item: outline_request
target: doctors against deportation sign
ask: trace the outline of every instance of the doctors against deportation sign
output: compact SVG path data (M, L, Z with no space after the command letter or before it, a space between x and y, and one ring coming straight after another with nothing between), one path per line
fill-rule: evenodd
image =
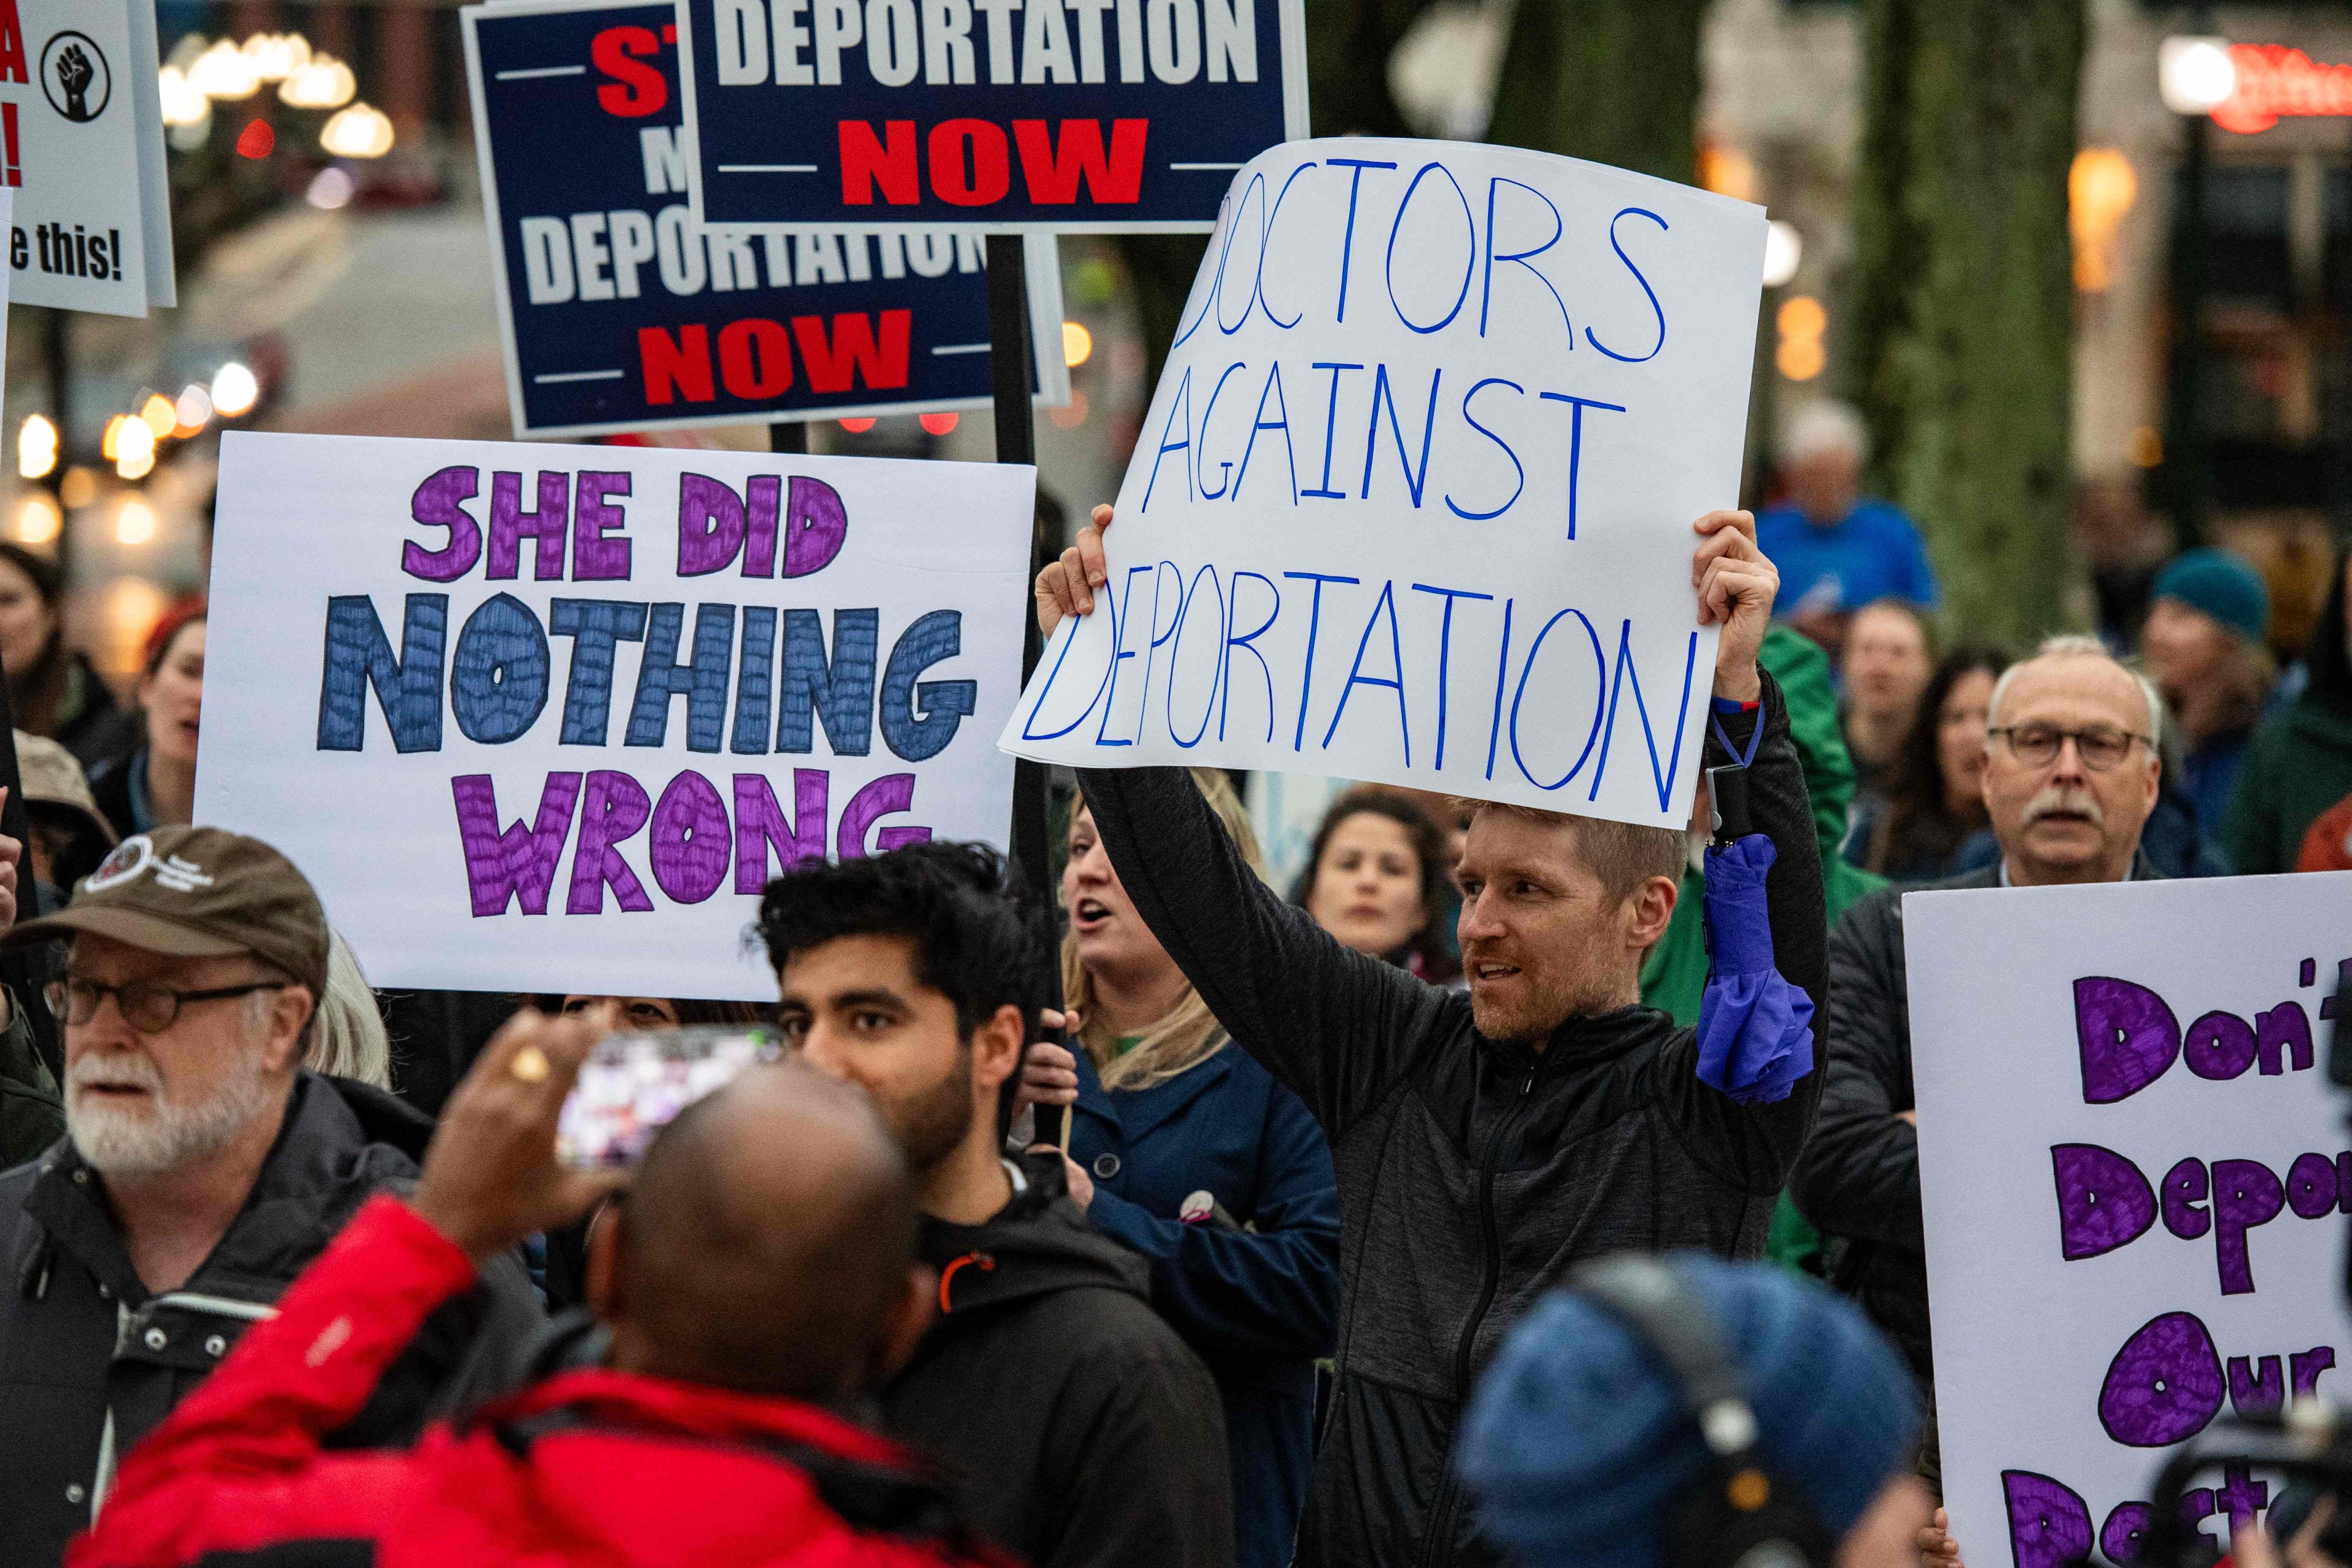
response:
M1231 173L1271 144L1307 134L1303 0L677 0L679 36L688 63L686 127L697 215L709 225L758 226L800 223L949 223L1060 232L1202 231L1210 227Z
M802 227L757 235L703 233L688 215L671 5L571 3L469 7L464 14L474 112L516 435L578 435L657 427L985 406L992 395L987 289L981 239L929 231ZM1028 240L1028 279L1036 383L1046 404L1067 402L1068 374L1059 352L1060 275L1051 236Z
M1084 766L1202 763L1329 773L1669 826L1687 821L1713 668L1716 629L1699 629L1689 567L1696 516L1737 500L1765 228L1761 209L1683 185L1531 152L1439 142L1351 139L1291 143L1261 155L1236 177L1122 482L1097 613L1056 633L1003 741L1019 754Z
M625 448L233 434L225 438L197 816L276 843L309 874L379 984L772 998L773 983L740 949L761 885L803 858L868 854L930 837L1004 842L1013 766L991 743L1017 687L1034 470L1023 467Z
M2352 1358L2341 1268L2352 1181L2341 1099L2324 1076L2340 973L2352 973L2352 873L1908 895L1904 909L1927 1254L1947 1502L1968 1563L2050 1568L2086 1559L2128 1563L2148 1525L2151 1482L2168 1450L2228 1413L2271 1411L2298 1394L2342 1397ZM2220 1547L2277 1497L2277 1479L2233 1467L2189 1497L2192 1522Z

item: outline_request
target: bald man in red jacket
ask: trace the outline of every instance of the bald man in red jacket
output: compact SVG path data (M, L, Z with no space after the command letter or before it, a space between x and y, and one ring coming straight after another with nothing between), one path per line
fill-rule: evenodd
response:
M127 1461L97 1523L68 1552L74 1568L153 1568L261 1561L343 1568L437 1564L759 1564L780 1568L988 1568L1006 1562L971 1540L913 1459L839 1413L903 1360L926 1324L934 1280L914 1259L915 1189L892 1141L860 1094L793 1066L759 1068L681 1115L649 1152L618 1226L603 1227L590 1259L591 1300L613 1334L608 1365L554 1376L455 1425L436 1425L409 1451L329 1452L323 1440L363 1406L378 1378L435 1308L472 1284L480 1263L526 1236L575 1219L614 1186L614 1178L562 1170L552 1158L556 1116L595 1032L586 1023L525 1013L491 1044L450 1103L412 1202L375 1198L224 1363Z

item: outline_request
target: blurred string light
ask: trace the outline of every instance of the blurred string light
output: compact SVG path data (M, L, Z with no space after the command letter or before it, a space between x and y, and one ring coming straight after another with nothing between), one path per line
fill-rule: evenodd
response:
M157 530L157 516L152 506L142 499L135 496L125 500L116 514L115 531L117 541L123 545L142 545L153 538Z
M2077 152L2069 169L2069 222L2073 250L2073 278L2077 289L2085 293L2102 293L2111 287L2116 268L2116 229L2136 201L2138 180L2129 160L2121 151L2111 147L2086 147Z
M843 429L851 434L863 434L872 430L877 423L876 417L842 417L838 422Z
M226 38L216 41L200 54L187 69L188 82L212 100L238 100L253 96L263 83L254 62L235 45Z
M356 192L356 183L350 173L338 165L328 165L313 178L306 191L306 199L310 205L322 210L332 211L347 205Z
M1074 320L1066 320L1062 324L1063 349L1066 366L1074 368L1085 364L1093 353L1093 335L1083 323Z
M356 79L350 66L331 55L318 53L287 78L278 91L281 101L293 108L319 110L336 110L352 101L356 93Z
M251 160L266 159L275 148L276 133L267 120L257 117L250 120L238 137L236 145L238 154Z
M1090 414L1090 405L1086 391L1074 387L1070 402L1067 405L1048 410L1048 417L1055 427L1067 430L1076 429L1084 426Z
M394 140L394 125L388 116L362 101L352 103L331 117L320 132L320 146L332 156L357 159L371 159L383 156L391 150Z
M190 80L186 73L175 65L163 65L159 74L163 121L167 127L179 128L190 127L206 122L211 113L211 100Z
M2179 36L2163 38L2159 46L2158 70L2160 96L2167 108L2179 114L2193 116L2209 114L2231 99L2238 86L2238 69L2227 38L2206 36Z
M138 416L158 440L173 435L178 424L174 401L158 393L149 395L141 405Z
M1776 353L1776 365L1780 374L1792 382L1809 381L1819 375L1826 366L1826 351L1822 341L1828 322L1827 312L1818 300L1807 295L1795 295L1785 300L1775 315L1780 340Z
M114 461L118 475L128 481L142 479L153 468L157 437L144 420L135 416L117 416L109 421L102 445L103 453Z
M919 424L928 433L935 437L945 436L957 428L961 415L951 411L948 412L923 414L919 416Z
M311 60L311 50L308 41L299 33L277 34L260 33L247 38L240 51L253 67L260 83L282 83Z
M68 469L60 481L59 499L67 509L78 510L89 505L97 495L97 479L93 471L86 466L75 465Z
M209 391L211 405L222 416L236 418L250 411L257 401L259 394L258 383L253 372L240 362L232 361L221 366L213 378Z
M1802 237L1793 225L1780 219L1769 223L1764 255L1762 281L1767 288L1777 288L1786 285L1795 277L1802 258Z
M59 453L58 431L55 424L46 416L36 414L26 417L20 426L17 440L17 461L19 474L26 479L38 479L50 474L56 468Z
M1697 152L1697 170L1703 188L1743 201L1755 201L1758 186L1753 161L1738 148L1710 139L1703 139Z
M23 498L18 504L14 521L14 535L18 542L28 544L43 544L54 541L61 531L62 513L55 500L44 491L35 490Z
M183 389L173 406L175 433L184 437L200 430L212 419L215 406L208 390L201 384L192 384Z

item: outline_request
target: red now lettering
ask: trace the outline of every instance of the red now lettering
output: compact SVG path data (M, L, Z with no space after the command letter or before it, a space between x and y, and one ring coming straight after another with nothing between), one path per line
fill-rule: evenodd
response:
M886 121L887 144L876 137L871 121L845 121L838 122L838 142L841 163L842 198L845 205L873 205L875 189L878 184L885 200L891 205L915 205L920 196L914 121L908 120Z
M673 341L667 330L656 327L640 328L638 335L646 402L654 405L668 405L681 393L688 402L709 402L715 399L708 329L699 323L683 327L678 340Z
M827 343L823 320L814 316L793 317L792 324L812 390L824 395L850 390L853 374L860 375L868 389L903 388L908 385L912 312L904 309L881 311L878 343L873 317L866 313L844 313L834 315L832 342Z
M1062 120L1058 149L1052 142L1046 121L1015 120L1012 126L1031 201L1038 205L1075 205L1082 177L1097 205L1137 203L1144 163L1148 120L1120 119L1113 121L1110 149L1107 158L1099 120Z
M719 331L718 342L720 377L729 393L740 399L754 400L772 397L791 388L793 376L789 341L782 325L772 320L751 319L731 323Z

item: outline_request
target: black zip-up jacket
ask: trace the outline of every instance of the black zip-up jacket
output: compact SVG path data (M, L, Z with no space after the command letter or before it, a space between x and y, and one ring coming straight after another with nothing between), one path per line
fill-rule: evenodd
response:
M1231 1568L1235 1551L1227 1444L1218 1388L1202 1362L1149 1306L1149 1267L1141 1258L1092 1230L1070 1201L1058 1154L1025 1160L1026 1187L996 1216L976 1227L925 1219L918 1250L939 1275L940 1315L881 1397L882 1428L951 1471L963 1516L1034 1568Z
M152 1295L133 1269L98 1179L65 1140L0 1181L0 1563L37 1568L59 1562L68 1538L91 1521L94 1500L117 1462L213 1369L253 1322L274 1315L274 1301L373 1194L410 1188L432 1124L392 1096L365 1085L302 1071L289 1095L284 1122L244 1208L196 1273L176 1290ZM400 1447L414 1439L473 1354L510 1356L538 1321L539 1309L519 1259L508 1257L485 1268L483 1284L437 1311L358 1419L336 1436L336 1447Z
M1900 1114L1916 1110L1901 902L1906 893L2000 887L2000 861L1918 888L1882 889L1855 903L1843 918L1830 939L1828 1007L1817 1019L1817 1058L1823 1085L1816 1127L1791 1176L1791 1196L1806 1217L1839 1246L1832 1277L1900 1348L1924 1387L1931 1377L1932 1359L1916 1128ZM2159 875L2144 853L2137 855L2130 879L2150 879Z
M1457 1415L1477 1376L1517 1317L1580 1260L1614 1251L1693 1247L1739 1258L1759 1253L1774 1202L1813 1115L1820 1073L1808 1074L1783 1101L1744 1108L1698 1080L1694 1031L1639 1006L1562 1023L1539 1049L1479 1036L1467 997L1342 947L1252 874L1183 771L1083 772L1083 791L1129 897L1233 1037L1307 1104L1331 1142L1343 1206L1343 1296L1337 1388L1302 1526L1299 1568L1488 1563L1450 1462ZM1752 825L1777 845L1766 891L1779 970L1819 1002L1824 980L1825 905L1815 827L1779 689L1766 674L1761 718L1767 729L1748 776ZM1743 745L1755 714L1725 721ZM1710 732L1707 765L1733 763Z

